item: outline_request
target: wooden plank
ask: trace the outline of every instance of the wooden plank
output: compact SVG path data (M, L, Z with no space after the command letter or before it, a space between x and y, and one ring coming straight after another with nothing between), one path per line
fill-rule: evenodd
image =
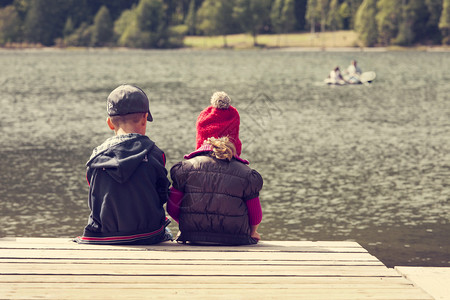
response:
M419 289L393 269L389 269L355 242L276 242L268 241L255 245L235 247L213 246L192 246L168 242L150 246L125 246L79 245L66 239L30 238L0 238L0 299L31 299L36 298L59 299L117 298L140 299L149 297L163 299L249 299L278 299L282 298L295 299L432 299L429 295Z
M50 249L87 250L97 250L120 251L126 250L131 251L180 251L184 252L189 251L216 252L269 252L273 253L280 252L308 252L327 253L331 252L350 253L368 253L364 248L336 247L315 247L311 246L287 247L279 247L279 246L255 248L247 247L240 247L234 248L230 246L226 248L222 246L198 246L182 245L174 243L170 247L156 246L118 246L96 245L91 245L49 244L16 244L9 242L0 244L0 249Z
M299 252L295 253L289 252L279 252L275 253L259 252L216 252L184 251L185 252L178 251L174 252L162 251L113 251L87 250L77 251L65 249L66 250L22 249L0 249L0 259L13 258L50 258L59 259L63 258L80 259L140 259L144 260L153 259L169 259L226 260L282 260L291 261L314 260L362 261L380 261L368 253L345 253L333 252L329 253Z
M97 275L115 275L128 274L154 276L201 275L210 276L224 276L237 275L248 276L271 276L275 275L282 276L363 276L396 277L400 276L395 270L387 268L383 266L324 266L326 267L287 265L283 266L251 265L223 265L219 267L215 265L196 265L195 267L187 265L154 265L150 267L146 265L135 265L123 264L119 265L87 264L54 264L36 263L32 264L22 263L15 263L13 264L0 262L0 274L8 275L17 274L50 274Z
M46 288L73 289L77 288L92 289L152 289L156 290L165 289L180 289L184 288L189 289L222 289L226 290L233 289L242 289L256 287L260 289L311 289L318 288L318 284L287 284L278 282L276 283L265 284L261 283L246 283L242 280L238 283L206 283L200 282L187 284L185 283L177 283L165 282L164 284L158 283L132 283L128 282L112 283L98 283L86 282L82 283L52 282L44 284ZM390 285L366 284L332 284L319 288L329 290L340 289L356 289L360 288L377 289L381 289L385 290L390 289L402 289L409 288L402 285ZM38 283L15 283L0 283L0 290L11 289L38 289L42 287L42 284Z
M254 299L258 298L267 299L337 299L342 299L349 300L356 299L360 300L367 299L388 299L392 300L399 299L403 300L407 299L412 300L430 300L431 298L423 292L412 289L361 289L355 288L341 289L337 292L330 294L330 290L316 289L257 289L249 287L244 289L233 289L224 291L222 288L189 289L185 288L174 290L166 289L115 289L111 290L99 289L82 289L78 288L68 289L53 289L47 288L38 290L28 289L8 289L0 292L0 297L4 298L23 299L37 298L58 299L92 299L98 298L102 299L106 298L123 299L145 299L149 298L156 299L234 299Z
M401 274L414 283L419 286L429 294L437 300L442 300L450 298L450 268L430 267L396 267L395 269Z
M229 246L225 246L222 248L239 248L272 247L276 246L287 247L335 247L362 248L357 242L349 241L262 241L255 245ZM43 238L21 237L5 237L0 239L0 248L3 242L12 242L16 244L36 244L53 245L60 244L65 245L69 244L78 245L73 243L71 238ZM183 246L185 245L173 242L164 242L154 246L159 247L174 247ZM118 246L128 248L143 247L141 246ZM99 247L118 247L114 246L103 245ZM213 246L212 247L218 248L221 246ZM88 246L94 246L93 244Z
M195 251L216 252L220 251L227 252L276 252L280 251L287 252L321 252L366 253L366 250L354 242L336 242L334 245L330 242L292 242L288 241L274 242L261 242L256 245L234 246L207 246L185 245L174 242L166 242L155 245L140 246L106 245L85 245L77 244L66 239L54 243L50 242L46 243L37 239L24 239L17 241L10 239L0 239L0 248L5 249L56 249L101 250L111 250L115 251L119 250L140 251Z
M144 283L163 284L171 283L172 284L184 284L188 285L201 283L202 284L240 284L243 280L243 276L173 276L169 278L164 276L148 276L125 274L126 275L106 276L84 275L80 276L64 275L33 275L28 274L22 275L0 275L0 283L39 283L43 284L52 283L115 283L140 284ZM279 276L245 276L245 282L249 284L276 284L281 283L285 284L312 285L316 287L325 288L332 285L358 285L397 286L412 286L411 282L402 277L338 277L283 277L281 281Z
M112 259L56 259L52 258L42 259L2 259L0 262L14 264L18 263L27 264L37 263L44 264L94 264L123 265L127 264L132 265L144 265L148 266L159 265L188 265L192 266L201 265L213 265L217 266L228 265L249 265L272 266L276 265L281 266L285 265L296 266L384 266L381 262L373 261L335 261L331 260L327 261L322 260L304 261L266 260L209 260L205 259L201 260L197 259L186 260L180 259L149 259L145 260L139 259L118 259L120 260Z

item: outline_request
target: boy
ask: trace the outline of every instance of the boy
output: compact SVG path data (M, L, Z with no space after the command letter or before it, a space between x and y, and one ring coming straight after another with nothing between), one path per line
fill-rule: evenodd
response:
M111 92L107 99L108 127L115 132L115 136L108 139L101 145L94 150L87 164L87 178L89 185L89 207L91 211L88 222L82 237L77 237L76 242L86 244L153 244L172 239L170 232L166 227L168 225L163 206L167 201L169 182L165 165L165 157L163 152L145 135L147 122L154 120L149 110L149 101L146 95L140 88L130 85L121 85Z

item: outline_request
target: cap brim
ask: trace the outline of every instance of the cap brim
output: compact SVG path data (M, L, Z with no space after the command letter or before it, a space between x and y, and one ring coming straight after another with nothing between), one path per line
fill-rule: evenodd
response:
M153 120L153 118L149 110L148 112L147 121L152 122Z

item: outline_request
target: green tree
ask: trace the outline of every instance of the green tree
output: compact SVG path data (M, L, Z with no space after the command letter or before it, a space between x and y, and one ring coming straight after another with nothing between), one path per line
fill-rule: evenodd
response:
M99 10L94 19L94 22L92 30L91 45L94 46L105 46L111 43L113 39L113 22L110 15L108 8L106 6L102 6Z
M276 33L285 33L293 30L295 26L296 22L294 1L290 0L275 0L271 10L270 17L273 27Z
M118 44L122 46L138 48L158 48L177 47L181 45L186 31L184 26L170 26L169 18L167 14L171 11L166 6L162 0L141 0L137 7L124 11L114 24L114 31L118 38Z
M118 19L121 14L124 10L130 9L134 6L138 4L140 0L64 0L64 1L70 9L67 12L66 18L71 17L73 23L75 28L79 27L82 23L93 24L95 16L98 12L101 7L105 5L108 8L110 16L114 20Z
M283 32L282 18L281 16L284 3L284 0L275 0L272 6L270 14L270 18L272 26L275 32L279 34Z
M441 41L441 36L440 31L438 25L439 25L439 21L441 14L443 2L442 0L424 0L427 7L428 17L426 24L426 32L424 35L432 42L436 43Z
M376 16L379 38L378 36L379 42L383 45L389 45L393 39L397 37L399 29L399 26L402 14L402 5L401 1L383 0L378 0L377 7L378 11Z
M318 6L318 0L308 0L307 4L306 15L306 19L308 24L310 25L311 33L314 33L315 31L316 25L319 19L320 19L320 15L317 8Z
M66 0L69 9L66 16L64 29L63 30L63 37L67 37L75 32L76 29L80 27L83 22L85 27L86 24L92 24L94 15L98 10L92 11L90 4L92 5L93 1L89 2L86 0ZM70 18L70 24L67 23ZM71 32L66 31L67 28ZM70 27L65 28L69 25Z
M184 36L185 28L178 26L173 28L171 24L180 24L183 20L184 8L191 0L8 0L12 3L16 13L10 16L18 17L19 29L14 35L15 40L52 46L57 41L58 45L90 46L89 45L99 46L113 42L111 38L113 20L119 19L123 11L133 11L136 21L128 20L126 25L120 22L121 41L135 47L142 47L167 46L173 41L179 42ZM3 31L0 35L4 39L6 35ZM150 16L149 11L157 12ZM141 13L145 8L150 8L145 12ZM197 5L203 0L197 0ZM153 24L158 24L155 29ZM169 16L174 16L172 20ZM11 40L10 35L7 40ZM139 16L148 16L143 18Z
M241 26L244 31L251 34L253 38L253 42L254 46L258 46L257 37L258 33L268 26L270 22L270 14L271 0L236 0L233 11L233 17Z
M227 47L227 41L226 36L232 32L233 24L233 7L234 1L230 0L205 0L202 4L198 12L198 17L200 21L199 29L201 29L205 34L210 35L222 35L224 42L224 47Z
M429 15L427 23L427 26L436 26L439 22L439 21L443 7L443 0L425 0L425 2Z
M136 15L139 29L143 32L160 33L165 25L164 4L162 0L141 0L138 5L136 9Z
M343 27L347 29L353 29L355 25L355 20L356 14L363 0L343 0L345 1L341 3L340 12L340 13L343 19Z
M318 0L317 4L319 5L317 6L320 13L320 20L321 32L324 32L326 29L327 18L329 7L329 0Z
M164 5L161 0L141 0L136 8L135 8L130 11L125 11L118 20L115 25L115 31L121 31L121 34L119 38L119 44L123 46L138 48L154 48L161 47L164 43L163 39L165 36L166 25L165 27Z
M6 43L17 42L19 38L20 30L20 20L19 15L16 10L14 6L8 5L0 10L0 45L5 45Z
M284 0L284 4L282 9L281 16L283 27L283 31L286 32L291 32L294 30L297 20L296 21L295 8L295 4L294 0Z
M329 8L329 0L309 0L308 2L306 16L309 24L310 24L312 33L315 32L315 28L319 23L321 32L324 32L326 28L328 10Z
M376 17L377 11L377 6L376 4L377 0L364 0L360 6L356 14L355 19L355 30L358 34L360 41L366 46L373 46L376 44L378 36L377 29Z
M137 25L135 13L135 10L127 9L129 10L124 10L120 16L114 23L114 33L117 41L120 46L125 46L126 44L126 37L128 34L127 32L131 26L137 29Z
M428 31L428 22L430 18L430 13L427 6L426 1L422 0L409 0L407 8L408 20L410 21L413 33L413 38L412 42L417 42L419 41L428 34L427 29Z
M196 34L197 20L197 13L195 5L196 0L191 0L189 6L188 12L186 17L185 24L187 25L188 29L188 34L190 35L194 35Z
M119 35L118 40L118 44L119 46L136 48L141 47L142 47L142 43L139 38L141 38L139 28L138 29L136 18L132 17L134 18L129 19L129 21L123 29L122 33ZM134 13L133 11L129 11L130 13L123 12L122 16L125 15L128 17ZM120 17L119 20L124 22L124 18ZM115 26L115 31L116 29L119 26Z
M86 23L82 23L73 33L68 36L64 37L64 45L69 46L83 46L85 47L90 46L92 38L92 29L93 27Z
M450 45L450 0L444 0L443 2L442 11L439 23L439 28L441 31L443 39L442 38L442 43L446 45Z
M32 1L33 0L14 0L13 5L15 8L18 14L20 19L22 22L23 23L26 17L27 13L30 8Z
M327 18L327 24L326 22L327 27L334 31L337 30L342 29L343 25L343 20L339 10L340 6L339 4L339 0L332 0L329 7L329 10Z
M305 29L306 21L306 12L307 4L308 0L295 0L294 3L295 7L296 25L296 30L301 31Z
M343 2L339 7L338 13L340 18L342 22L342 28L345 29L350 29L352 17L353 17L352 14L351 10L347 2Z
M63 0L35 0L30 1L29 8L27 11L24 24L24 32L26 41L34 43L40 43L46 46L50 46L54 44L55 39L62 36L62 32L66 20L65 16L68 9L68 3Z
M400 45L405 45L407 46L413 44L417 39L426 34L426 27L429 14L424 0L402 0L402 12L397 36L393 42Z
M73 22L71 17L68 17L65 24L63 31L63 36L66 37L67 37L73 33L75 29L74 26Z
M18 14L14 6L10 5L0 9L0 45L4 45L5 43L18 41L20 30L20 19Z

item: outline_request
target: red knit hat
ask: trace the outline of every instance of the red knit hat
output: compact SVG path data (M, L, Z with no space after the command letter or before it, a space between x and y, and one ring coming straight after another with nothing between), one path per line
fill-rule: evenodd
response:
M213 137L218 138L228 136L230 140L235 146L237 155L240 157L242 146L239 136L240 117L238 112L234 107L230 105L231 100L225 92L215 92L211 98L211 105L202 111L198 117L196 127L197 131L196 142L196 149L200 148L206 139Z

